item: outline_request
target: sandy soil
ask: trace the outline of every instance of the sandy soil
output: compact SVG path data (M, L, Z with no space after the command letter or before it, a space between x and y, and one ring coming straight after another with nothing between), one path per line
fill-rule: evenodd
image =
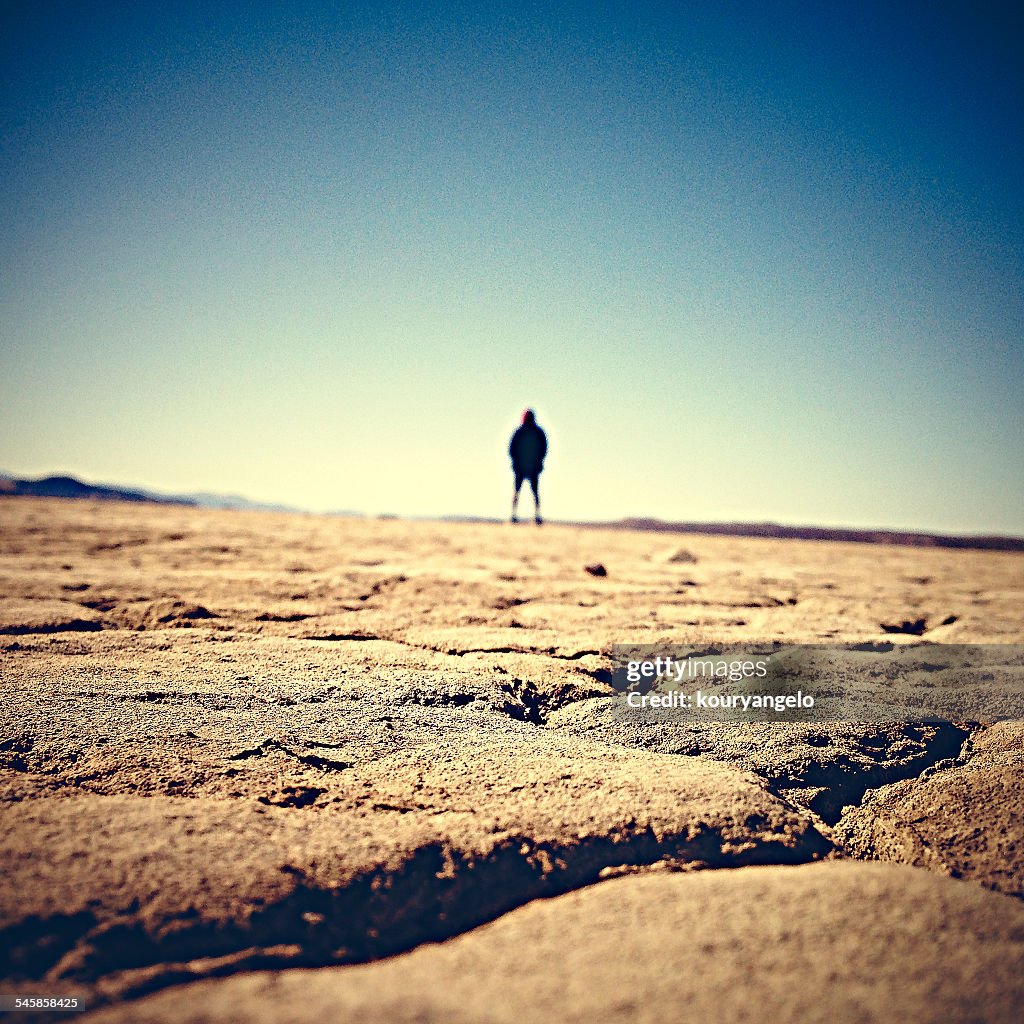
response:
M686 724L649 715L625 716L607 681L612 643L894 642L891 625L925 619L923 637L895 636L898 643L1024 643L1024 555L1008 553L654 534L561 527L412 523L25 498L0 499L0 853L0 993L78 993L101 1020L617 1021L682 1019L721 1020L1015 1020L1024 989L1024 727L1019 722Z

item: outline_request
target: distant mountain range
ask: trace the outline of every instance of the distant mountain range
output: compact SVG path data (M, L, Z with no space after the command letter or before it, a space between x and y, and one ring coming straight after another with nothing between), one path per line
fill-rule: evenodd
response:
M985 536L958 536L878 529L861 529L783 525L772 523L701 523L669 522L648 518L629 518L602 525L617 529L781 539L821 540L876 544L895 544L908 546L1011 551L1024 551L1024 538L991 535Z
M241 496L200 492L184 495L168 495L116 486L85 483L72 476L52 476L33 480L16 478L0 474L0 496L32 496L172 504L211 508L289 512L304 511L293 507L280 504L256 502Z
M626 518L610 522L575 522L567 525L652 532L783 539L815 540L1000 551L1024 551L1024 538L1001 536L958 536L889 530L780 525L773 523L715 523L669 522L652 518ZM256 502L241 496L201 492L184 495L167 495L109 485L88 484L70 476L52 476L35 480L19 479L0 473L0 496L34 496L174 504L208 508L288 512L308 511L287 505ZM459 522L495 523L503 520L480 517L452 515L441 517L442 521ZM357 512L338 511L334 515L361 515Z

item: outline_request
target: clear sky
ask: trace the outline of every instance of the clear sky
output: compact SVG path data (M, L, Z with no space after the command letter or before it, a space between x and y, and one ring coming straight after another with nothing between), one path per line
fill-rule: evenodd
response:
M552 445L542 491L549 518L606 519L629 515L1024 534L1024 22L1018 5L905 3L385 3L2 3L0 199L0 468L21 476L66 471L87 479L173 491L223 491L313 508L413 514L506 514L511 480L505 447L524 407L534 407Z

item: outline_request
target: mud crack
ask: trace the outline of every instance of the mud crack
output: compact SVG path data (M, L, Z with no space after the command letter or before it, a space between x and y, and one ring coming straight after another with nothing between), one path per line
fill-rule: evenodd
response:
M353 763L329 758L310 753L299 753L275 738L268 738L256 747L243 750L229 756L229 760L237 761L264 756L273 751L282 753L306 765L327 771L344 771L353 767Z
M903 738L923 746L920 750L900 760L882 761L881 757L889 741L881 732L876 736L867 735L863 741L865 748L877 746L879 759L876 764L865 764L863 757L856 758L844 753L829 761L806 763L798 773L764 779L766 787L776 795L796 801L809 809L829 825L837 824L845 807L861 804L869 792L885 785L922 776L944 763L960 757L974 726L969 724L935 723L927 726L908 724L900 731ZM812 736L807 742L812 746L816 745Z
M272 904L254 908L243 919L229 922L206 920L193 910L162 921L155 927L144 922L145 913L127 914L100 924L90 913L65 920L26 921L3 934L8 976L93 986L98 1003L131 998L183 982L250 969L359 963L394 955L425 942L438 942L476 927L534 899L572 891L620 871L663 863L666 867L804 863L827 853L829 842L811 829L799 845L786 844L781 836L763 835L760 843L735 843L719 829L698 824L666 837L649 828L583 838L574 843L536 842L523 835L507 835L488 852L465 851L438 840L413 850L395 867L364 871L337 889L319 886L299 867L282 863L280 871L295 878L294 888Z

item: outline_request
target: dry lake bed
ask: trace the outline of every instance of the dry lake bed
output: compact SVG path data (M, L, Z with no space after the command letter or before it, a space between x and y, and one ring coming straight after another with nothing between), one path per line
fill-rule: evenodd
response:
M609 683L613 644L865 644L868 648L1024 644L1024 557L1021 553L652 533L576 527L376 520L51 499L0 498L0 995L79 998L87 1021L601 1022L606 1021L1018 1021L1024 1001L1024 726L1019 722L688 721L627 711ZM986 677L1021 682L1024 661L1008 656Z

